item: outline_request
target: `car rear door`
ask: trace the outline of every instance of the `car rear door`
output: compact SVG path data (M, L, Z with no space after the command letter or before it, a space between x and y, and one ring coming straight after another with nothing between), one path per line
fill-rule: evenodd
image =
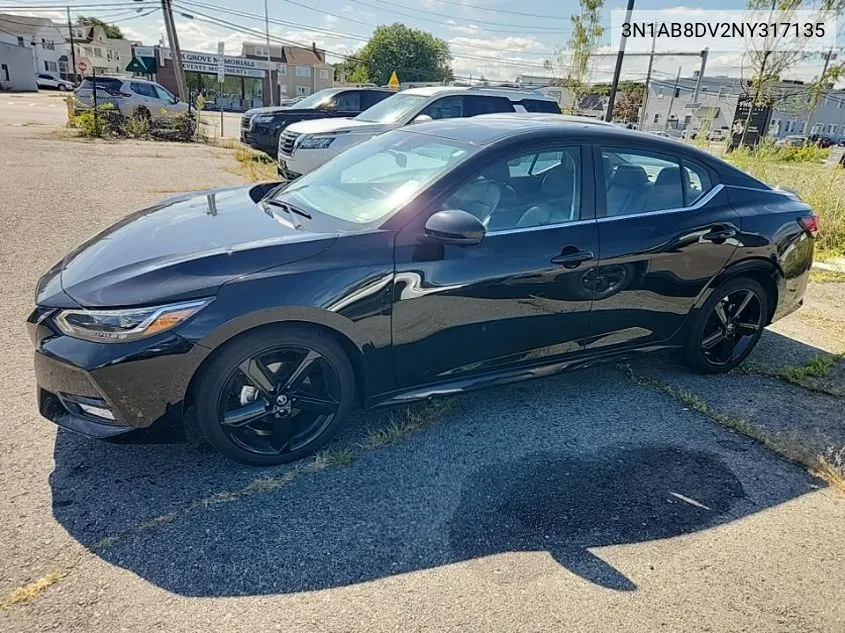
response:
M430 206L397 234L395 253L395 282L392 311L393 349L398 385L409 386L452 379L527 364L545 364L582 348L582 341L589 332L590 297L581 291L581 279L596 263L598 232L594 215L594 183L589 150L572 141L560 141L553 145L529 146L488 159L476 158L477 164L459 184L444 191ZM425 236L424 223L436 211L456 208L471 213L487 224L487 234L478 246L448 245ZM542 153L549 165L529 202L516 195L509 182L523 173L522 164L534 164Z
M624 147L596 147L598 229L601 246L599 263L584 283L593 296L592 331L588 348L595 349L656 344L667 341L678 331L698 298L713 278L724 268L737 247L740 222L714 172L693 159L657 152L644 145L639 147L626 143Z

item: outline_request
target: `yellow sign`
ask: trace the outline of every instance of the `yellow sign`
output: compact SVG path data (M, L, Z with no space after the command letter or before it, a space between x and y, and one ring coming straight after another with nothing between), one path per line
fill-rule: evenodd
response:
M388 83L388 87L393 90L397 90L400 85L399 79L395 71L393 71L390 78Z

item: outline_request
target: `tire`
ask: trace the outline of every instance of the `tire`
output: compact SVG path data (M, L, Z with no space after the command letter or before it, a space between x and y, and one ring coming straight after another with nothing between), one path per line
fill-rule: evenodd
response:
M246 334L225 345L200 377L195 398L195 423L207 441L226 457L250 466L269 466L295 461L318 450L332 438L355 403L355 379L350 360L333 336L312 327L296 325L265 329Z
M765 291L759 283L747 277L740 277L727 281L715 289L695 317L691 325L683 352L683 359L686 364L698 372L711 374L728 372L742 363L756 346L764 328L769 308L769 301Z
M59 84L58 86L58 90L61 92L65 92L67 89L63 84Z
M142 120L151 121L151 115L148 109L144 106L140 106L133 112L133 117L138 120Z

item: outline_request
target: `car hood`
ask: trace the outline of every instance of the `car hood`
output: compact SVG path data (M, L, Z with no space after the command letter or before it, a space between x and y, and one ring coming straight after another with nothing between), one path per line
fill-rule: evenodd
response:
M270 185L258 185L193 193L171 198L127 217L73 250L39 282L36 301L42 306L56 295L56 276L60 277L61 290L81 306L91 307L145 305L214 295L222 284L247 274L311 257L326 249L338 235L296 229L285 212L261 205L258 201Z
M390 129L390 125L386 124L367 122L356 119L348 118L327 118L305 121L296 123L288 127L287 130L300 134L318 134L338 132L375 133L379 133Z

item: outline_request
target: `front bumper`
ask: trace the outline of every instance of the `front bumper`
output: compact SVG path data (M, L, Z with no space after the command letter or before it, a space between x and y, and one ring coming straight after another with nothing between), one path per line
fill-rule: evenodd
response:
M192 376L210 351L169 332L144 340L119 344L90 342L66 336L57 331L43 310L36 310L29 318L27 325L36 348L34 358L38 405L41 415L64 428L96 438L106 438L167 420L177 423L184 414L184 402Z

